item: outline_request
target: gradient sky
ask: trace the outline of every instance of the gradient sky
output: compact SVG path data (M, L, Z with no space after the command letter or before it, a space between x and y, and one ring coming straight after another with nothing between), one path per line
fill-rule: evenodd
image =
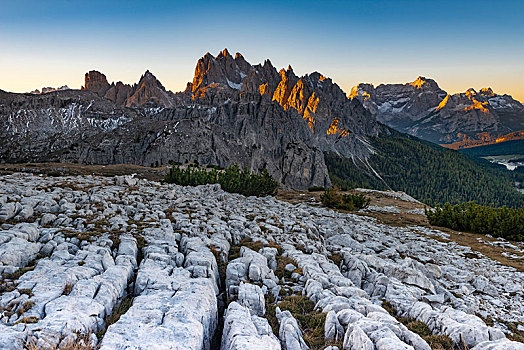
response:
M30 0L0 0L0 90L24 92L45 86L60 86L66 84L73 89L83 85L84 72L95 69L105 73L109 81L136 82L147 68L156 75L166 88L175 91L183 90L192 77L197 59L208 51L215 55L226 46L232 54L240 51L250 63L257 64L269 57L277 69L291 64L298 75L318 71L330 77L347 92L359 82L370 82L374 84L409 82L421 75L435 79L443 89L451 93L490 86L498 93L507 93L524 103L524 0L468 1L385 0L309 1L154 1L122 0L118 1Z

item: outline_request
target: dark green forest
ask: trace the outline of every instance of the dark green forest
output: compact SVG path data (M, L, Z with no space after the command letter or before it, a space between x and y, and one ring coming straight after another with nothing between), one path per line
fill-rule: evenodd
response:
M505 170L502 166L492 164L482 159L469 157L458 152L407 135L392 131L391 135L371 138L371 143L377 152L368 159L367 164L361 161L355 162L331 153L326 153L325 157L332 182L343 190L359 187L387 190L388 189L403 191L417 199L432 206L448 202L452 204L474 201L480 204L515 207L521 207L524 203L524 196L515 190L514 181L522 182L523 174Z
M524 241L524 208L514 209L505 207L495 208L492 206L483 206L471 202L454 205L447 203L442 207L436 206L434 210L426 210L426 215L431 225L453 228L455 230L472 232L482 234L489 234L496 237L502 237L506 239L517 241Z
M500 143L482 146L461 149L458 151L467 155L479 157L520 154L524 155L524 140L513 140L509 141L503 142Z

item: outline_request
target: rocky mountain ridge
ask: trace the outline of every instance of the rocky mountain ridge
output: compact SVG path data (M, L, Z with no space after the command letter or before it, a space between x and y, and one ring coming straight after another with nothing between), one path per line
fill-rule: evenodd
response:
M104 74L93 70L85 74L85 84L81 90L67 90L39 95L0 93L0 136L9 141L0 147L0 159L4 162L37 161L61 161L93 164L130 163L150 166L178 162L196 161L202 164L231 165L235 163L252 170L267 168L274 177L285 185L303 189L309 186L325 186L331 184L323 157L323 152L330 151L349 157L365 160L373 151L366 138L389 130L377 123L359 101L348 100L342 90L328 78L318 73L297 77L290 66L278 72L267 59L264 64L250 65L239 52L234 57L225 49L215 57L208 53L197 62L193 81L189 83L185 91L175 94L166 90L154 75L148 71L142 76L138 84L108 83Z
M66 85L56 88L50 87L43 87L41 90L37 89L34 90L29 93L34 94L44 94L56 91L70 90L70 88Z
M105 75L97 71L91 71L85 74L85 85L81 87L81 90L91 91L102 97L107 98L119 106L136 107L147 105L170 107L174 107L174 95L171 91L167 91L157 78L153 74L147 70L141 77L138 83L133 85L125 84L121 82L113 83L109 84Z
M372 112L379 121L397 130L440 144L447 144L461 142L465 144L480 144L494 140L506 134L524 129L524 106L509 95L499 95L494 93L491 88L483 88L478 92L473 89L469 89L465 92L451 95L442 90L434 80L419 76L414 82L403 84L381 84L375 88L372 84L360 84L352 88L349 98L361 101L368 110Z

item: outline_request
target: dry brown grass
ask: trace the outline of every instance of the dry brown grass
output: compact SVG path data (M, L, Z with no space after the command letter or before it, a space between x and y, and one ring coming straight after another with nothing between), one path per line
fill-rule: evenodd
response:
M104 321L106 325L105 329L101 331L96 333L96 338L97 336L98 341L101 341L108 327L118 321L122 315L126 313L131 307L133 303L134 297L128 296L122 300L112 311L111 315L107 316Z
M244 238L236 245L232 245L230 248L228 260L230 261L240 257L240 250L242 246L244 246L257 252L262 248L264 247L263 243L259 241L253 241L249 238Z
M62 295L68 295L70 294L73 287L74 286L73 283L68 281L65 285L63 291Z
M319 311L314 310L315 304L305 296L299 295L293 295L284 298L280 303L274 305L272 298L268 298L266 302L267 315L266 316L275 334L278 334L279 326L275 311L277 306L283 311L288 309L298 322L303 333L303 339L311 350L319 350L324 349L328 346L333 345L337 346L342 350L342 341L336 342L327 342L324 337L325 319L327 315Z
M28 302L24 302L24 303L17 311L18 316L22 316L23 315L32 308L35 304L33 301L26 301Z
M87 350L96 350L100 348L100 345L96 346L91 344L90 340L92 332L83 333L79 332L75 332L76 337L65 340L61 337L60 345L56 346L48 344L39 344L38 340L33 334L29 334L26 339L24 343L24 350Z
M295 261L291 258L286 256L282 256L280 255L278 256L277 257L277 267L275 271L275 275L280 279L284 278L286 279L290 279L291 277L292 272L285 269L285 266L289 264L297 265Z
M38 322L38 318L35 316L30 316L28 317L23 317L16 322L16 324L22 323L27 324L32 323L36 323Z
M18 289L18 292L21 294L25 294L29 296L30 297L34 296L33 292L29 289L21 288L23 289Z
M448 336L444 335L433 335L429 327L425 323L406 317L399 317L396 310L392 304L384 300L382 306L385 310L403 324L411 331L417 334L423 338L433 350L454 350L454 344L452 340Z
M11 174L17 172L23 172L37 174L45 174L49 176L82 175L90 175L95 174L101 176L106 176L110 177L118 175L130 175L134 173L140 178L157 181L163 180L168 168L167 166L155 168L150 167L146 167L130 164L95 165L90 165L67 163L27 163L23 164L0 164L0 174Z
M331 255L331 259L336 266L340 267L341 263L343 260L343 256L339 253L332 253Z

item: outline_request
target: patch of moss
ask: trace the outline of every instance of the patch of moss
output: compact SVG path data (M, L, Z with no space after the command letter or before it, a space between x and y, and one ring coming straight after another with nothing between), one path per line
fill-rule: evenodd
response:
M428 326L424 323L420 321L411 321L405 325L411 331L415 333L416 333L422 337L430 336L433 334L432 333Z
M277 243L274 241L269 241L268 244L264 245L267 247L276 248L277 250L277 254L280 255L282 254L282 249L281 245Z
M444 335L430 335L423 337L423 338L433 350L449 350L454 349L454 344L452 340L448 336Z
M519 342L524 343L524 331L519 330L518 327L519 325L524 326L524 324L517 322L507 322L498 320L502 323L508 328L511 333L511 334L507 336L508 339Z
M484 317L478 313L477 312L476 316L482 319L486 325L490 326L494 326L494 321L491 316Z
M36 265L32 265L24 267L23 267L12 273L3 273L2 276L3 279L15 280L19 279L22 275L29 271L30 271L34 270L35 266Z
M242 246L244 246L253 250L257 252L262 248L264 247L263 243L259 241L253 241L249 238L244 238L237 244L230 247L228 259L230 261L240 257L240 250Z

